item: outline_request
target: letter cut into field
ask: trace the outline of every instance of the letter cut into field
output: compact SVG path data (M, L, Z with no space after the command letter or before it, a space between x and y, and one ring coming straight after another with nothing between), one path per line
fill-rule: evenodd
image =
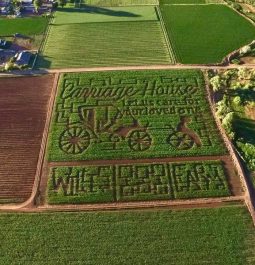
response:
M145 72L121 72L74 74L66 74L62 76L53 119L49 148L49 161L73 161L102 159L139 158L150 158L205 155L223 155L226 150L211 114L206 98L204 81L201 73L196 71L162 71L158 72L149 71Z
M154 200L163 199L168 200L188 198L224 196L230 195L227 179L222 162L218 161L207 161L205 162L169 163L145 164L111 165L90 166L76 167L55 167L51 168L48 183L48 200L49 204L80 203L110 202L119 201Z

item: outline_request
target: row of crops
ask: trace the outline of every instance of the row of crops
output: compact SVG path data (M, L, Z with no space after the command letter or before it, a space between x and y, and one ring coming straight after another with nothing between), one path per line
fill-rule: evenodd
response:
M253 264L254 250L254 228L248 212L244 206L236 206L217 208L170 210L131 211L105 212L94 212L42 213L38 214L24 213L1 213L0 218L1 251L0 264L35 264L39 265L72 264L95 264L114 265L121 264L125 265L142 264L153 265L157 264L166 265L172 264L179 265L187 264L191 265L214 264L236 265Z
M163 0L159 2L151 1L86 1L86 5L81 8L68 8L60 9L55 13L55 17L48 34L42 55L37 62L37 68L67 68L107 66L171 64L177 63L190 64L211 64L219 63L231 52L251 42L255 36L255 29L253 25L224 4L209 4L204 2L192 1L177 2Z
M48 40L44 49L44 56L40 58L37 64L39 67L46 68L81 67L111 66L131 65L148 64L146 65L165 64L170 63L170 57L167 51L167 46L161 28L160 23L156 21L150 21L146 22L142 21L140 22L121 22L103 23L69 24L58 26L52 26L49 33ZM68 38L62 32L72 32Z

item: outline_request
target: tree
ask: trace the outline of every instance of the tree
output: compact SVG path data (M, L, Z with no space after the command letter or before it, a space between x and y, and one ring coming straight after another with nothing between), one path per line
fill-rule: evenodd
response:
M67 1L68 0L57 0L59 4L62 8L66 5Z
M227 98L226 95L224 95L222 100L218 102L217 101L216 108L216 114L218 117L218 118L222 120L230 111L231 113L231 109L228 107L229 103Z
M39 9L42 5L43 4L42 0L34 0L33 3L35 10L36 13L38 13Z
M221 79L219 75L217 75L213 77L210 79L210 82L212 86L214 92L219 91L221 88Z
M240 49L240 55L244 55L250 52L251 52L252 49L250 49L252 48L248 45L245 46Z
M242 101L240 97L241 96L235 96L233 100L233 103L238 106L242 105Z
M226 132L230 138L230 139L234 139L235 135L234 131L233 130L233 122L235 117L235 113L233 112L228 113L225 117L224 117L222 121L222 125Z
M241 66L238 70L238 78L241 80L245 80L243 79L248 80L251 78L251 73L248 68L242 67Z

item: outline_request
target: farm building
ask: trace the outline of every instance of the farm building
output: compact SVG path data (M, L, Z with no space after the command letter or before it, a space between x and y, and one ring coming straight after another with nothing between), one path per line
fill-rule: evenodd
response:
M24 51L20 52L17 56L16 63L18 65L28 65L32 55L30 52L26 51Z

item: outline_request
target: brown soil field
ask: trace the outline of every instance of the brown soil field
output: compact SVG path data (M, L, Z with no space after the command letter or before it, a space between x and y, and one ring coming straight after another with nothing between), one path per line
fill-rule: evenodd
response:
M51 93L54 78L54 74L49 76L27 77L0 78L0 159L1 163L0 168L0 203L11 203L24 202L30 197L34 182L37 165L47 113L48 105Z

